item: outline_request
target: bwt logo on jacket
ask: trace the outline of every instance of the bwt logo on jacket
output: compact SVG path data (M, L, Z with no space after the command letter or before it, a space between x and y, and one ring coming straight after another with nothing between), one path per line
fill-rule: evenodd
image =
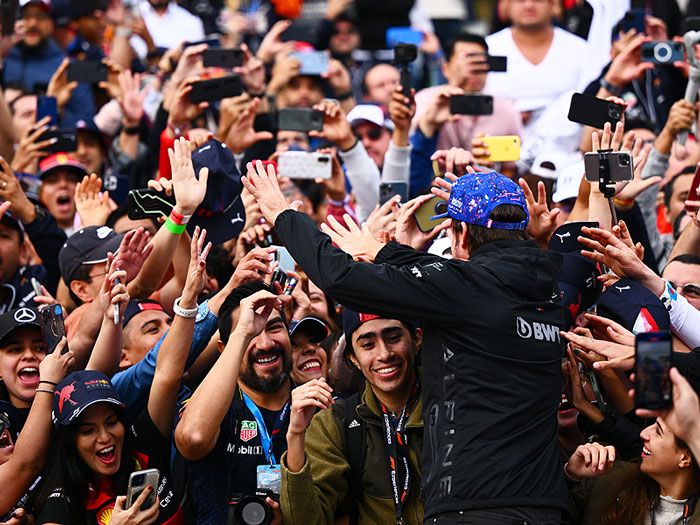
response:
M560 342L560 326L532 321L530 322L519 316L516 319L516 327L519 337L526 339L534 339L538 341L556 342Z

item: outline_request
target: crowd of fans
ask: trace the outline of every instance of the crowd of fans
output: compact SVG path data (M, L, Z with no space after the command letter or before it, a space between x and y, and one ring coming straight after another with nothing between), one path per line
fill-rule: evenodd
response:
M700 2L693 0L140 0L2 0L0 15L0 525L81 524L578 524L688 525L700 522L700 233L698 84L700 52ZM665 61L647 51L660 42L681 55ZM597 104L611 109L598 127L587 121ZM576 117L576 100L587 100L583 118Z

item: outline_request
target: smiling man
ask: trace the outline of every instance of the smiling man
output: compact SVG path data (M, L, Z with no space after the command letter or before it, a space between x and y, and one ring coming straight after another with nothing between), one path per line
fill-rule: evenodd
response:
M175 432L175 442L179 453L188 461L189 491L196 523L217 525L226 522L228 502L233 494L253 495L258 487L259 467L279 464L279 459L287 447L285 436L289 423L291 386L290 373L292 366L290 339L285 321L279 310L273 309L262 314L256 313L255 337L247 339L241 356L234 353L232 347L239 343L239 332L250 322L241 320L250 317L250 301L261 294L271 296L268 287L260 281L253 281L234 289L225 300L219 311L219 348L221 355L188 402Z

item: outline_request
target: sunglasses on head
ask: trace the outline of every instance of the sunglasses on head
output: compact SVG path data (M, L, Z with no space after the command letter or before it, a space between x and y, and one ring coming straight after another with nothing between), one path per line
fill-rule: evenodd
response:
M371 127L366 134L362 134L355 130L354 133L356 137L360 140L367 138L372 141L376 141L381 137L382 133L382 128L376 127Z
M677 291L687 298L700 299L700 285L691 283L686 284L681 286L669 281L669 284Z

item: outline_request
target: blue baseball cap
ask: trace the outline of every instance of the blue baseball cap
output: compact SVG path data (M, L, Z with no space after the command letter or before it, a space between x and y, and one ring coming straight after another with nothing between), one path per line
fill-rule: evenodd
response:
M66 426L74 423L85 409L97 403L108 403L119 409L124 409L125 405L118 396L107 376L101 372L84 370L71 373L56 386L52 404L52 420L55 426Z
M526 230L529 219L529 214L524 194L522 190L515 182L496 172L488 172L462 176L452 184L446 213L435 215L432 219L439 219L450 218L470 224L491 228L507 230ZM524 210L526 217L523 221L513 223L494 221L488 217L496 207L504 204L510 204L518 206Z

